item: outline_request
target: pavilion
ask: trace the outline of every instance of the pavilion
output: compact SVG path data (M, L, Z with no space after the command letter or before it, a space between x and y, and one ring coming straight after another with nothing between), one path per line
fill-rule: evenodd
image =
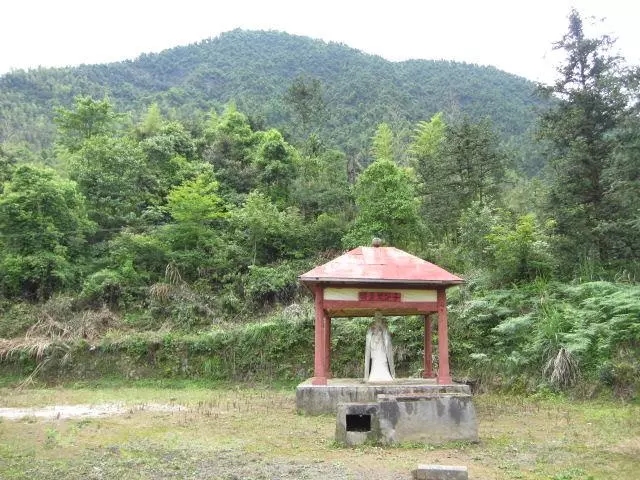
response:
M434 377L432 362L432 314L437 314L438 362L437 385L451 385L452 381L449 366L448 329L446 289L464 283L462 279L433 264L394 247L381 247L379 239L374 239L373 246L356 248L301 275L298 279L313 292L315 304L315 337L314 374L310 384L319 386L324 385L332 378L331 367L331 318L374 316L376 312L386 315L424 315L424 362L423 377L428 380Z

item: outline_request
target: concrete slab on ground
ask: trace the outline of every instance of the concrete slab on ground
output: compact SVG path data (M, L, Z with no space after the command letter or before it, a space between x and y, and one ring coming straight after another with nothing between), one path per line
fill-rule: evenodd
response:
M466 466L427 465L419 465L417 469L412 472L414 480L468 480L468 470Z

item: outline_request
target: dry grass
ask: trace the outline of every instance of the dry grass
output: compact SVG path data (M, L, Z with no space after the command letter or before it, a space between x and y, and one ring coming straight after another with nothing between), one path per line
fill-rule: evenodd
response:
M0 360L16 355L27 355L40 361L54 349L61 350L65 353L69 351L69 345L75 341L83 339L89 341L94 341L102 337L108 331L121 327L121 323L118 317L104 306L101 310L93 311L85 311L72 317L64 322L45 312L41 312L36 323L31 326L23 337L11 339L0 338Z
M517 397L479 396L475 401L480 419L480 444L451 444L444 446L406 445L390 448L371 447L341 448L333 443L335 420L332 416L312 417L296 415L293 392L264 389L190 389L116 388L92 390L55 389L29 390L0 389L0 405L21 407L59 404L121 402L130 407L127 415L87 420L40 420L0 421L0 478L251 478L394 479L411 478L407 473L419 463L467 465L472 479L550 479L563 480L586 479L635 479L640 463L640 406L634 405L559 402L552 400L525 400ZM153 412L143 409L149 403L179 404L188 407L185 412Z
M577 362L573 356L565 347L561 347L555 356L553 356L548 360L543 373L548 377L552 385L562 388L573 386L577 382L579 370Z
M120 319L106 307L96 311L90 310L73 315L65 322L55 317L63 317L65 312L55 312L53 316L43 306L43 311L38 315L38 319L27 331L23 337L10 339L0 338L0 362L14 356L27 356L36 360L35 368L22 383L20 387L32 386L38 373L54 358L63 363L70 359L72 345L78 340L95 341L104 336L106 332L121 327Z

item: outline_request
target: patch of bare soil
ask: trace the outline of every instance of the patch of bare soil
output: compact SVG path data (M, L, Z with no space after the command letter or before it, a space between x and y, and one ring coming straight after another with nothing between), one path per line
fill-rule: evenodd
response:
M143 404L132 406L125 406L121 404L111 403L110 404L88 405L58 405L33 408L0 408L0 418L12 420L18 420L27 417L32 417L48 419L90 418L131 413L137 411L166 412L177 412L186 410L186 407L178 405L156 404Z

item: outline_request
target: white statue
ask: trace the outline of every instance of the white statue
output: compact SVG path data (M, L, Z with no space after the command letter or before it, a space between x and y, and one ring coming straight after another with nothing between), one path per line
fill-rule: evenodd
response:
M374 321L369 328L366 335L365 362L364 380L370 382L392 381L395 375L395 370L393 358L393 350L391 340L391 336L386 324L380 313L376 312Z

